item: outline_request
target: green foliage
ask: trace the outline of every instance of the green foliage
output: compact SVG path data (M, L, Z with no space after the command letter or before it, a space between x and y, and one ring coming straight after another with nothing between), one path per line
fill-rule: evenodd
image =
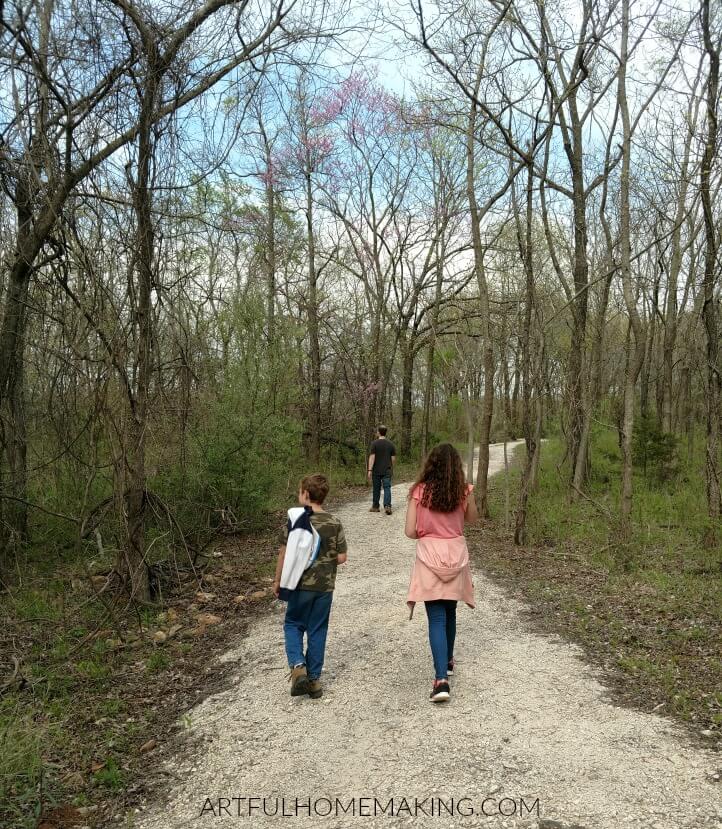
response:
M290 470L300 467L301 425L288 418L278 415L255 416L239 413L235 392L231 390L219 399L209 402L203 421L196 424L192 434L192 441L183 466L177 465L159 473L154 483L162 497L175 502L182 527L191 534L198 525L212 529L228 522L240 522L248 528L258 525L271 502L279 491L285 492L289 484Z
M57 607L53 604L47 594L35 589L29 589L18 594L14 602L14 613L17 618L26 621L41 617L43 618L56 619L60 619L60 614Z
M114 758L110 757L100 769L94 773L94 778L99 785L112 790L120 790L124 785L124 776L117 762Z
M108 678L111 674L111 666L100 663L95 660L82 660L76 663L75 668L81 677L92 683L99 682Z
M672 434L664 432L656 418L646 416L637 419L634 426L633 439L633 463L641 467L645 475L651 470L659 482L667 481L677 473L676 458L677 438Z
M650 561L655 562L657 571L678 573L680 562L684 564L685 574L691 577L698 595L709 595L709 578L705 575L719 566L720 553L718 549L707 550L700 543L708 524L704 486L702 441L699 450L688 464L681 464L677 475L661 485L658 480L649 481L640 468L634 477L631 533L626 542L619 541L617 519L620 509L621 456L615 431L599 427L591 435L591 474L584 491L592 500L580 498L570 502L567 466L561 466L565 448L559 438L551 438L543 443L537 490L533 493L529 503L528 528L530 542L552 547L567 543L580 544L594 563L609 569L637 573L643 570L648 574ZM497 516L502 513L502 478L495 479L492 509ZM520 470L514 468L511 474L511 491L515 494ZM517 452L520 457L524 451L523 445Z
M147 672L152 673L165 669L170 663L170 658L168 654L161 650L157 650L147 659L146 668Z
M33 721L33 713L20 709L20 702L11 695L6 695L0 704L0 733L2 734L0 756L0 821L8 820L6 825L27 828L37 826L37 817L29 804L34 802L36 792L41 783L43 772L42 749L42 733Z
M449 419L456 419L460 417L463 411L463 403L458 395L455 394L450 396L447 402L447 411Z

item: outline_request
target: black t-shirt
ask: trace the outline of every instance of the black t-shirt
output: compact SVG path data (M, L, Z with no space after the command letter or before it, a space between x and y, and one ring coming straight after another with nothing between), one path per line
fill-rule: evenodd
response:
M371 445L369 454L375 455L374 463L372 469L373 473L383 475L392 468L391 458L396 455L396 450L394 444L386 438L382 437L373 441Z

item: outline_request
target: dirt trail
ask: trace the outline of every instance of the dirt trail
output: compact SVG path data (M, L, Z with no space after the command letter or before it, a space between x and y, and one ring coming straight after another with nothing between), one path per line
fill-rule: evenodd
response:
M721 766L719 755L690 747L681 731L669 719L612 706L575 645L533 632L520 618L520 606L476 571L477 609L458 609L457 668L449 704L433 705L427 700L433 675L423 605L409 622L405 598L415 543L403 535L405 484L393 488L394 515L370 514L366 501L338 510L349 541L349 562L339 572L332 611L322 700L289 697L283 648L281 603L277 612L257 621L246 638L222 658L238 664L236 687L208 699L190 713L192 734L203 738L202 749L176 756L166 769L173 779L170 799L129 816L128 824L141 829L222 826L435 827L585 827L589 829L722 829L722 790L705 775ZM503 469L502 446L491 448L491 470ZM308 816L304 805L295 817L280 816L296 810L296 799L328 817ZM261 809L248 817L248 797ZM454 798L459 810L453 817L446 812ZM263 816L263 797L267 811L279 810L278 817ZM393 814L380 812L393 797ZM437 816L438 797L447 805ZM374 817L374 797L381 803Z

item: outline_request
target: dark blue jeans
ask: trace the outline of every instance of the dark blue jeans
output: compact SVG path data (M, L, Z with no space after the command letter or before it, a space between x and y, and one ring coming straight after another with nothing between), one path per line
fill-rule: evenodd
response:
M456 614L457 600L441 600L425 601L425 606L428 619L429 631L429 638L433 659L436 679L448 679L448 663L453 657L454 646L456 631Z
M322 671L330 612L334 592L327 592L299 589L291 593L288 601L284 623L285 646L289 667L305 663L309 679L318 679ZM304 632L307 638L307 647L304 655Z
M372 474L372 483L373 487L372 502L372 507L379 507L380 503L380 496L382 483L384 492L383 503L384 507L391 507L391 469L385 473L381 474L374 472Z

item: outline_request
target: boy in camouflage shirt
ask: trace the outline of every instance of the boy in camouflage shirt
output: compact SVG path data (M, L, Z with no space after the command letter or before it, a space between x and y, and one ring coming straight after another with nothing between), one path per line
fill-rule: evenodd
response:
M347 560L347 546L343 528L338 519L324 510L322 505L329 491L329 484L326 476L314 474L302 478L299 487L299 504L312 508L311 522L321 538L320 548L315 561L303 574L296 589L290 593L284 623L285 649L289 664L292 696L307 694L314 699L322 696L322 687L319 679L323 665L326 639L337 567ZM273 590L278 597L288 534L287 525L280 534L281 547L279 551ZM307 638L307 648L304 656L304 632Z

